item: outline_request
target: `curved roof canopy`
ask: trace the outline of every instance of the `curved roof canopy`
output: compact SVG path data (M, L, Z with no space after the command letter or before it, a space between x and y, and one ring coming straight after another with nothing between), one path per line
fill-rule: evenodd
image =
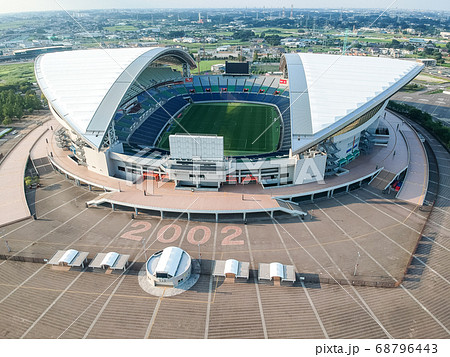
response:
M100 265L103 266L108 265L106 266L110 266L110 267L114 265L119 257L119 254L115 252L110 252L106 254L102 261Z
M156 47L150 48L139 48L101 49L60 52L47 54L38 57L35 63L35 72L38 83L49 103L59 116L67 122L69 126L81 135L96 148L100 147L103 137L119 105L127 90L148 65L155 61L171 64L187 63L191 68L195 68L195 62L188 53L180 49Z
M75 258L79 253L78 251L73 249L68 249L59 260L58 262L61 263L61 262L63 263L70 264Z
M284 55L279 66L288 73L289 81L291 125L293 152L301 151L339 130L378 104L387 99L416 76L424 66L414 61L398 60L385 58L353 56L342 56L323 54L294 53Z
M232 274L237 275L239 266L239 262L237 260L233 259L227 259L225 263L224 273L227 274Z
M154 275L161 274L166 274L170 278L179 275L185 271L190 265L190 257L185 251L178 247L171 246L164 249L161 254L157 263L154 273Z
M272 262L274 263L270 263L270 276L271 280L272 278L277 277L284 278L284 268L282 264L277 262Z

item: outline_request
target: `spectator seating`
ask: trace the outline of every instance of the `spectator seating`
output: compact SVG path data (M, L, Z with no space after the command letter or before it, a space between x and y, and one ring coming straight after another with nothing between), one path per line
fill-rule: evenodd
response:
M194 76L192 82L180 83L182 79L179 73L167 67L148 67L139 78L139 83L147 87L145 91L139 90L139 86L132 86L128 100L136 97L141 107L136 113L127 113L119 110L114 119L116 134L120 141L132 146L153 147L159 135L173 115L187 105L189 97L193 102L222 101L242 101L271 104L277 106L282 116L283 126L281 144L277 154L283 155L288 153L291 143L290 135L291 131L290 120L290 103L288 86L279 84L279 77L266 76L252 77L232 77L212 75ZM274 154L266 154L270 156Z

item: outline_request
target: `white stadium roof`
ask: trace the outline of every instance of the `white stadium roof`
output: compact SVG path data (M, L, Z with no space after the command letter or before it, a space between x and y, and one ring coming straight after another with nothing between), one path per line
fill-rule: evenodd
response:
M329 136L330 132L339 130L379 103L387 99L416 76L424 66L417 62L374 57L348 56L341 56L322 54L296 53L283 56L281 66L286 65L289 78L289 86L291 106L292 145L294 152L298 152Z
M173 56L183 60L195 67L195 63L186 52L178 49L157 47L149 48L99 49L61 52L46 54L38 57L35 63L35 72L38 83L52 108L66 121L69 126L83 136L92 146L99 148L105 133L114 115L121 100L132 83L150 63L165 56Z
M300 152L323 140L344 127L375 106L387 99L416 76L424 66L418 62L374 57L339 56L323 54L293 53L282 56L281 66L286 69L289 77L290 108L292 149L294 153ZM46 54L36 58L35 71L38 83L51 106L68 126L83 136L90 145L99 149L104 136L119 104L129 88L150 63L161 58L172 59L195 67L195 63L188 53L179 49L156 47L146 48L100 49L62 52Z

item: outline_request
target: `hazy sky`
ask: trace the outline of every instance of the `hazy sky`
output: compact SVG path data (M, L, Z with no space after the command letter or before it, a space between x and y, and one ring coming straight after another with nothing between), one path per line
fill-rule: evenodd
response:
M392 4L391 8L408 9L420 9L441 10L450 11L450 1L446 0L433 0L429 1L419 0L321 0L308 1L288 0L227 0L223 1L203 0L105 0L0 0L0 13L54 10L63 10L94 9L125 8L198 8L231 7L239 8L246 7L250 8L254 7L279 8L284 6L288 9L292 3L295 8L369 8L375 7L384 9L388 7Z

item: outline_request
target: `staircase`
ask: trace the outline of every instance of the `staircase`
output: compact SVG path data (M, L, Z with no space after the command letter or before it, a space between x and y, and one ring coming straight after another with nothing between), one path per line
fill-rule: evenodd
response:
M397 174L388 171L383 169L379 173L370 183L369 185L375 188L380 190L384 190L394 181Z
M278 198L276 199L280 207L280 210L286 213L288 213L294 216L306 216L308 212L303 211L298 204L293 202Z

